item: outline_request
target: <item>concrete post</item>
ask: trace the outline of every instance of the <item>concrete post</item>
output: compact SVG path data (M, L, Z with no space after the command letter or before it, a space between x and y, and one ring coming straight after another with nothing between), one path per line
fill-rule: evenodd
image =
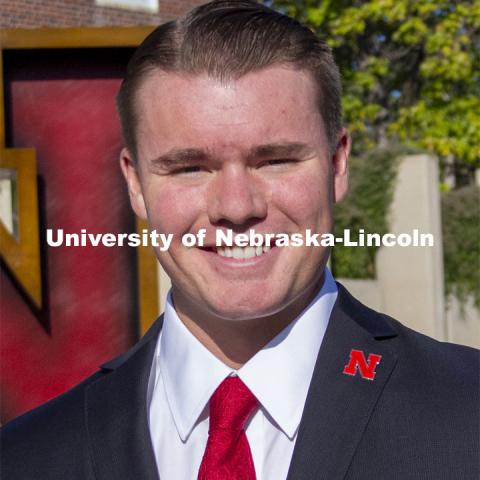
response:
M422 233L431 233L434 237L434 247L381 247L376 259L377 278L381 291L383 311L416 330L441 340L446 340L446 326L444 308L443 265L440 199L438 183L438 163L436 158L428 155L409 155L401 159L399 167L392 205L390 211L390 231L396 235L403 233L410 233L416 228Z

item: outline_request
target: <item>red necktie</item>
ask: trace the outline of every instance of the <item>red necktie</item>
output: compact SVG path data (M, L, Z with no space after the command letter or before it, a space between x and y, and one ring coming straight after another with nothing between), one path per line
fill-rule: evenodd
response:
M206 448L199 471L198 480L256 480L255 471L252 456L244 428L247 421L257 406L256 398L238 377L227 377L219 386L213 394L210 401L209 435Z

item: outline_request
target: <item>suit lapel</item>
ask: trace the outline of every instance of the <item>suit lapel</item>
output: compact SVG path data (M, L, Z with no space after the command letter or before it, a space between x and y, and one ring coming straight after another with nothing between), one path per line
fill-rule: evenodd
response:
M339 293L316 363L288 475L288 480L339 480L345 477L350 463L376 404L396 364L396 358L387 347L388 342L378 340L396 336L395 332L384 318L368 309L350 296L340 284ZM342 372L349 359L352 348L364 352L366 359L372 353L381 355L374 380L363 379L358 370L356 375L347 375Z
M97 480L139 479L146 480L159 480L149 429L147 406L147 386L156 343L162 322L160 318L134 348L125 354L102 367L107 374L88 387L86 394L86 421L92 448L92 455Z

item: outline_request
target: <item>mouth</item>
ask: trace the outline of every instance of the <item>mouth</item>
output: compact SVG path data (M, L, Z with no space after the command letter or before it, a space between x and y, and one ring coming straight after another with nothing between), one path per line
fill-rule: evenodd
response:
M262 256L270 252L271 249L276 247L264 245L255 247L251 246L245 247L206 247L201 249L208 252L214 253L222 257L228 258L232 258L236 260L245 260L253 258Z

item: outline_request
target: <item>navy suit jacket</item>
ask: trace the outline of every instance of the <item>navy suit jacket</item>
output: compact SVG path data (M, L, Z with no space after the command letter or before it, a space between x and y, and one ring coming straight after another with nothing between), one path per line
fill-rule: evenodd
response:
M288 480L384 480L476 480L480 479L479 350L438 342L407 328L391 318L365 307L339 285L339 293L316 363L288 475ZM147 420L147 385L157 337L162 325L161 317L136 346L120 357L102 366L101 370L73 389L43 406L12 421L2 429L1 458L1 480L159 480ZM382 356L373 379L363 378L359 368L354 376L343 373L352 349L363 351L367 360L370 353Z

